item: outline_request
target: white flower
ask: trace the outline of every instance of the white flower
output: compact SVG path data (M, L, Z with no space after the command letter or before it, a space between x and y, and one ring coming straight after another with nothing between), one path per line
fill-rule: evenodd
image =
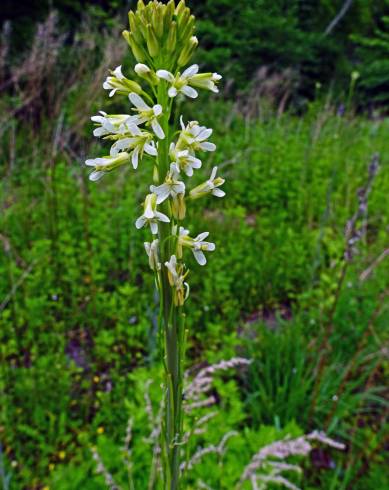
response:
M153 140L153 135L147 131L142 131L136 126L132 124L128 126L128 130L129 136L118 139L112 146L110 152L111 156L115 156L124 150L128 151L131 155L132 164L134 169L138 168L139 156L142 160L144 152L151 156L157 156L157 149Z
M182 306L187 298L189 294L189 286L185 279L188 273L188 270L184 275L184 266L177 263L177 259L175 255L172 255L169 261L164 263L168 271L168 277L170 286L175 288L174 301L177 306Z
M190 154L189 150L184 150L178 151L174 143L171 143L170 149L169 153L171 158L178 168L184 171L187 176L191 177L193 174L193 169L197 169L201 167L202 163L200 159L196 158L194 155Z
M155 271L157 271L161 269L161 264L159 261L159 241L160 240L156 239L151 242L152 243L147 242L143 243L147 254L149 258L149 264L151 269Z
M210 179L196 187L190 191L190 196L192 199L196 199L206 195L210 193L217 197L225 197L225 192L218 188L225 183L225 179L216 176L217 171L217 167L215 166L212 171Z
M108 115L104 111L99 111L99 115L90 117L92 118L90 119L98 125L93 132L94 136L98 137L105 136L109 134L124 134L129 131L129 127L134 125L134 117L126 114L112 115Z
M180 150L189 149L192 153L199 150L204 151L208 151L212 152L216 150L216 145L207 141L206 141L212 134L213 130L199 125L197 121L191 121L185 126L182 115L180 119L182 130L180 133L179 139L177 143L177 148Z
M157 196L154 194L147 194L144 205L144 213L136 220L135 225L137 229L142 228L145 224L149 224L151 231L154 235L158 233L158 226L157 221L170 222L170 219L164 214L156 210L156 202Z
M180 226L179 232L178 245L178 252L177 252L180 258L182 255L182 247L187 247L191 249L197 262L201 265L205 265L207 261L203 251L214 251L216 247L214 243L203 241L209 236L209 232L205 232L200 234L194 238L189 237L189 231Z
M167 81L171 84L168 93L169 97L175 97L178 93L182 93L191 98L198 98L198 92L193 88L189 86L191 78L197 73L199 68L198 65L193 65L185 70L182 74L178 73L176 77L170 72L166 70L158 70L156 73L158 77Z
M159 78L163 79L170 83L170 87L168 90L169 97L175 97L179 92L191 98L197 98L198 92L193 87L193 86L210 90L217 93L218 91L216 84L222 77L216 73L210 73L198 74L199 66L195 64L185 70L182 74L180 72L175 76L170 72L166 70L159 70L155 73Z
M104 174L116 168L129 162L130 160L130 156L127 152L123 152L115 157L105 157L93 159L89 159L85 161L85 165L94 167L95 169L89 176L90 181L96 181L100 179Z
M136 124L141 124L145 123L150 124L154 132L159 139L164 139L165 137L163 130L158 121L158 119L162 114L162 106L159 104L157 104L152 107L148 106L145 102L140 96L135 93L130 93L129 98L132 103L137 109L133 109L138 112L138 116L136 116Z
M169 172L166 176L165 181L162 185L158 186L151 185L149 190L157 195L157 204L159 204L166 200L170 196L175 197L179 194L185 194L185 184L181 181L178 180L179 174L178 168L175 164L171 164Z
M142 89L140 85L133 81L128 79L123 75L121 65L111 72L112 76L108 76L103 84L103 89L110 90L109 97L112 97L117 91L119 94L126 95L132 92L141 93Z

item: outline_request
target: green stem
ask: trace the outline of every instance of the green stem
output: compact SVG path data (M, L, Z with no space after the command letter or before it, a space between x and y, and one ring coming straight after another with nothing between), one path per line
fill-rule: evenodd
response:
M179 308L175 305L171 287L169 283L168 272L164 264L175 253L173 240L168 239L172 234L173 218L169 204L165 202L162 207L162 211L169 216L171 223L159 223L160 260L162 264L160 285L161 303L162 310L161 315L160 333L164 340L163 362L165 370L165 388L166 392L164 421L162 433L162 451L164 462L164 490L178 490L180 483L180 445L182 434L182 425L183 359L183 316ZM166 137L159 142L158 155L158 167L159 183L162 184L169 169L170 163L169 155L170 137L169 122L171 110L171 104L167 97L165 83L161 81L158 92L158 102L163 106L163 115L160 122Z

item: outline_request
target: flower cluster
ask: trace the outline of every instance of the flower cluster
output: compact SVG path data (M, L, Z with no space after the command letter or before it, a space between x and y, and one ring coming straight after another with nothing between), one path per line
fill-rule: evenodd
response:
M143 160L151 160L154 180L144 201L143 212L135 222L136 229L149 226L153 240L144 244L151 268L155 273L158 287L162 285L161 274L165 274L176 306L182 306L189 293L189 287L185 279L188 273L183 261L183 249L190 249L199 265L205 265L207 261L205 253L215 251L215 243L205 241L210 233L204 232L192 237L182 223L186 215L187 203L207 195L222 197L226 194L220 188L225 180L215 175L218 167L214 167L208 180L189 191L186 179L201 167L204 153L216 151L216 145L209 141L213 131L195 121L184 122L182 115L180 119L181 129L175 133L168 128L174 98L178 96L196 98L200 89L218 92L217 84L222 77L216 73L199 73L199 66L195 64L180 70L188 61L197 45L197 39L193 34L194 19L183 0L176 6L173 0L165 4L153 1L146 5L140 0L136 12L129 12L130 31L123 32L138 62L134 68L135 80L126 77L122 65L111 71L102 88L109 90L109 96L125 96L131 107L129 114L107 114L103 111L91 118L95 126L93 134L112 143L108 156L87 160L85 164L94 168L89 178L95 182L108 172L130 163L135 170Z

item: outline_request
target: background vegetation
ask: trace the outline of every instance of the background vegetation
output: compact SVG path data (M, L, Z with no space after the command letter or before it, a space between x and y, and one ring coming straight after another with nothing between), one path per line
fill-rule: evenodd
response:
M250 1L210 0L192 3L199 18L200 62L227 75L222 95L213 103L203 96L203 104L181 106L183 112L213 128L218 151L195 177L201 182L216 163L225 177L227 197L215 212L210 199L204 212L191 211L195 230L210 229L218 248L205 270L192 263L192 293L188 308L189 343L188 367L195 369L237 355L253 359L250 368L219 377L214 388L217 415L192 447L216 444L228 429L240 432L230 440L223 465L211 456L191 473L186 487L195 488L200 477L213 488L230 489L253 454L261 445L321 428L348 446L345 452L316 449L297 483L304 488L373 490L389 487L385 465L387 352L389 189L386 105L388 98L388 1L354 1L339 24L325 33L345 2L325 1ZM52 2L5 2L2 6L3 24L0 54L0 209L0 481L4 489L106 489L89 450L95 445L119 485L128 488L122 448L128 419L134 417L132 458L136 488L146 488L152 446L145 440L150 432L144 398L151 378L150 395L156 412L160 396L156 333L157 301L144 253L142 234L133 232L148 169L127 169L91 186L83 164L85 157L101 154L100 142L93 141L89 116L103 107L115 113L125 100L107 100L101 86L108 70L123 62L127 71L133 63L120 36L129 2L87 2L67 0ZM380 154L380 168L374 179L369 165L375 152ZM366 203L360 190L367 185L371 175L371 190ZM358 210L357 232L346 226ZM352 251L349 238L358 238Z

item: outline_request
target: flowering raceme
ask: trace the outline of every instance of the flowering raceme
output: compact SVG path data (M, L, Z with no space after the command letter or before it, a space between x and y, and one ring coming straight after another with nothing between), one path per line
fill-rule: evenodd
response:
M197 98L200 89L218 93L217 85L222 77L216 73L199 73L199 66L195 64L187 66L198 44L198 40L194 35L194 17L182 0L177 5L171 0L166 4L154 0L145 5L143 0L138 0L136 12L129 11L130 30L122 32L137 62L133 70L138 80L130 80L121 66L114 69L104 82L103 88L109 91L109 97L122 97L129 110L127 114L108 114L102 111L91 118L95 126L94 135L112 143L108 156L86 160L86 165L94 167L89 179L96 181L109 172L121 166L129 165L136 170L139 164L150 164L150 176L154 180L145 198L143 212L134 223L137 229L149 225L152 239L144 244L150 267L153 271L161 300L161 317L160 332L164 342L164 350L161 354L165 370L166 410L163 434L164 480L166 489L179 489L180 443L183 431L182 393L183 386L184 326L183 306L189 295L188 270L184 262L184 250L188 248L202 267L207 261L205 253L215 251L215 243L204 241L210 233L204 231L192 238L183 223L188 203L207 195L222 197L226 194L220 188L225 180L216 176L217 166L213 169L210 177L207 181L192 189L188 180L202 165L203 154L217 150L215 144L210 141L212 130L194 121L184 121L181 115L179 131L170 124L175 107L174 102L178 97Z

